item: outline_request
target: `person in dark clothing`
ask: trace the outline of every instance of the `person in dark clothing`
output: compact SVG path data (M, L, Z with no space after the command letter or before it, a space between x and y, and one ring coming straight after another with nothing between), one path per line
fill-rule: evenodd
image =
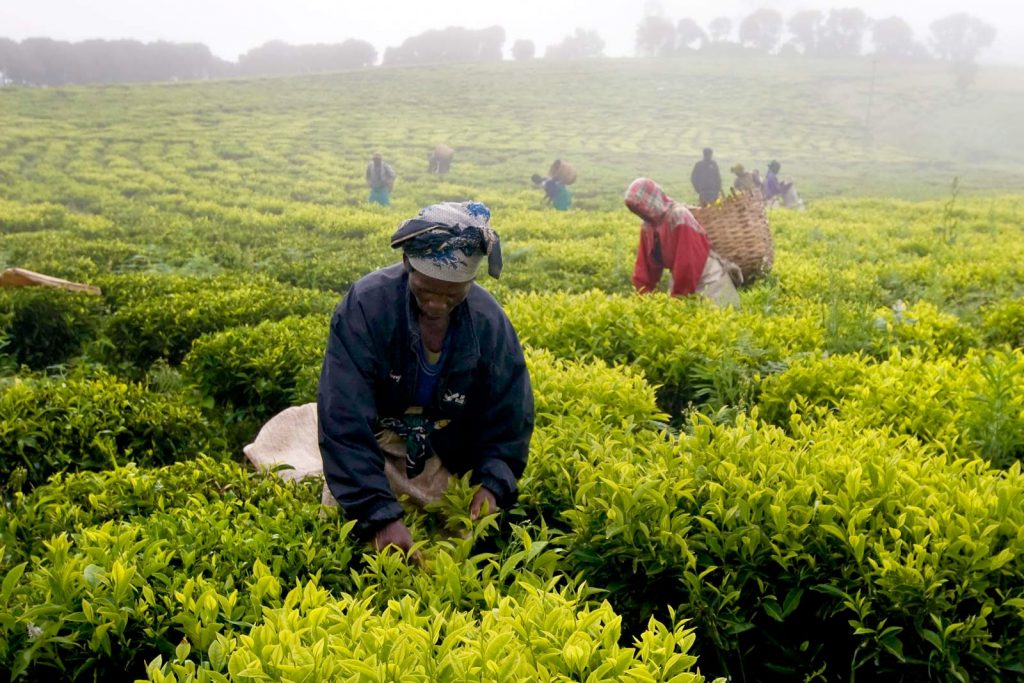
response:
M800 198L792 181L782 181L777 177L782 165L776 160L769 162L768 171L763 184L763 195L769 206L780 204L784 207L803 211L805 207L803 200Z
M531 178L532 182L543 189L545 194L545 201L558 211L566 211L571 208L572 196L566 185L554 177L551 176L545 177L535 174Z
M734 190L741 192L752 192L760 190L760 185L752 172L746 171L742 164L736 164L730 170L736 176L732 186Z
M763 186L764 198L770 200L777 196L782 196L792 187L792 182L783 182L779 180L778 173L781 168L781 164L778 161L774 160L769 163Z
M386 206L390 206L390 197L397 176L392 166L385 161L380 153L374 153L366 169L365 176L367 184L370 189L369 202Z
M355 532L381 549L393 545L407 553L414 544L397 497L403 494L419 506L441 498L452 474L472 473L471 482L479 485L470 505L471 518L509 506L517 498L517 483L525 468L534 421L532 390L521 347L512 325L495 299L474 281L479 263L487 256L489 273L496 278L501 270L500 242L489 223L490 211L478 202L448 202L424 208L416 217L402 223L390 243L403 251L403 262L374 272L355 282L334 313L318 390L319 442L327 488L349 517L357 520Z
M432 150L428 156L428 173L433 173L443 175L449 172L454 153L453 149L447 145L443 144L439 144Z
M713 149L704 147L703 154L703 159L695 164L691 173L691 182L698 195L702 206L714 203L722 193L722 182L717 162L713 160Z

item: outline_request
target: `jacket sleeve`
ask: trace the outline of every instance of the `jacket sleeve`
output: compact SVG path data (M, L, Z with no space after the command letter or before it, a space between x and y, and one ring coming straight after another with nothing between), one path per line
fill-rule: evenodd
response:
M695 293L699 284L708 257L709 247L706 238L685 222L676 226L671 232L676 241L673 262L671 266L672 276L672 284L670 294L674 296L681 296Z
M660 281L663 270L663 265L654 255L654 231L646 227L641 229L640 241L638 247L636 262L632 279L633 284L636 290L641 293L646 293L654 291Z
M403 512L388 484L384 471L384 457L377 444L374 429L377 413L374 386L379 362L364 309L351 291L335 311L332 321L318 389L318 435L326 482L331 494L336 498L348 517L357 520L356 533L366 539L387 523L401 517Z
M517 483L527 464L530 440L534 425L534 410L532 390L522 349L510 321L503 315L502 328L491 364L484 408L480 417L481 430L479 444L480 450L479 459L471 478L472 483L482 485L494 493L499 507L508 508L518 497Z

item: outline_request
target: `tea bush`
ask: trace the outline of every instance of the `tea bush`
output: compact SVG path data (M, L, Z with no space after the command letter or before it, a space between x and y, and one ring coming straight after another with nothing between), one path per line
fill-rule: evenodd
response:
M300 399L296 392L299 373L307 367L319 367L323 360L330 315L288 317L278 321L267 321L250 327L236 327L196 339L182 367L195 381L205 396L211 397L228 410L244 412L248 416L264 419L291 405L308 401ZM307 398L315 401L315 395ZM306 399L304 390L301 399Z
M680 626L668 627L653 620L630 648L618 645L619 620L607 603L591 608L578 591L521 588L515 598L490 591L479 613L428 609L419 597L409 596L394 600L378 612L362 600L345 595L335 600L313 583L293 588L279 608L267 608L259 622L247 633L232 637L219 636L202 655L201 665L189 658L191 647L184 643L166 663L159 657L147 667L147 680L159 683L257 679L272 680L330 680L343 677L350 680L461 681L477 679L496 681L601 680L674 681L680 683L700 683L705 680L695 668L696 658L689 653L694 640L692 632Z
M47 202L37 203L25 203L0 199L0 234L9 235L20 233L50 231L66 231L92 238L109 236L113 226L109 219L100 215L85 214L71 211L60 205Z
M561 358L598 358L610 364L635 364L658 389L659 404L666 413L677 414L692 405L712 412L728 406L747 407L755 400L760 376L782 368L782 359L822 347L822 331L810 320L779 316L769 317L730 309L722 310L696 299L681 300L652 296L613 297L595 291L579 295L561 293L524 295L509 299L506 309L525 343L550 350Z
M647 680L702 680L688 651L694 638L680 623L670 629L652 621L632 649L620 647L619 619L608 604L591 605L587 587L562 584L553 574L559 555L519 528L502 554L473 554L472 541L442 541L428 551L428 565L423 571L390 554L360 558L347 535L351 525L320 511L318 483L298 485L243 470L234 464L200 460L145 471L132 466L107 473L84 473L60 478L26 496L16 496L12 510L1 515L3 538L16 551L3 557L6 578L0 593L0 658L15 676L105 677L137 672L146 660L150 677L227 674L236 679L258 667L279 678L316 652L333 651L331 658L315 665L322 674L355 665L341 656L341 648L371 647L385 669L399 665L411 677L424 665L430 680L461 680L466 672L491 669L499 651L509 656L500 663L517 671L584 673L646 672ZM330 643L278 638L280 623L307 624L309 637ZM425 619L449 637L435 645L410 636L420 632ZM379 665L354 649L366 668ZM272 642L285 649L264 659Z
M27 496L17 496L2 519L8 577L19 577L4 584L6 593L0 604L0 628L3 632L0 660L17 677L121 677L126 671L140 676L144 660L173 652L174 645L186 636L205 649L219 632L260 618L262 592L247 590L242 577L261 567L283 585L315 577L335 588L350 587L349 566L355 546L347 540L350 526L320 515L319 485L297 486L270 475L257 475L235 464L200 459L159 469L122 468L102 473L85 473L58 478Z
M58 289L31 287L0 291L0 339L7 339L0 351L11 355L14 363L36 370L63 363L80 354L85 344L95 338L101 325L104 312L102 300L98 297Z
M206 288L191 292L173 293L124 305L110 315L105 330L110 346L104 351L108 361L143 369L161 357L172 364L179 364L190 349L193 341L202 335L235 326L279 319L287 316L317 313L328 316L338 301L334 294L291 287L257 280L249 285L221 289L214 280Z
M26 232L4 235L0 253L0 261L6 267L15 266L57 277L86 283L100 275L128 267L145 251L144 245L135 245L108 237L98 238L63 230L41 230L34 232Z
M771 427L742 421L734 427L697 424L667 458L665 445L652 438L644 457L600 462L579 481L573 507L565 515L572 529L566 537L570 563L591 584L605 589L613 606L632 621L675 604L679 615L693 620L705 667L713 669L707 654L717 652L724 672L759 680L771 675L847 678L866 671L881 675L997 680L1016 673L1024 652L1014 633L1020 626L1022 507L1017 498L1024 483L1018 463L1005 471L990 471L982 462L933 457L913 439L869 431L828 418L819 425L797 424L792 438Z
M785 427L794 413L801 413L806 417L815 416L825 411L836 411L845 399L861 381L871 362L867 357L855 354L830 356L825 355L809 356L794 359L784 371L762 378L758 400L759 415L768 422Z
M876 356L885 357L894 348L909 352L926 353L933 357L960 356L981 345L981 337L975 329L955 315L941 311L934 305L922 300L909 308L898 306L896 310L889 308L880 311L875 321L875 327L878 333L875 338L874 351Z
M889 429L895 433L912 435L941 452L964 458L983 458L1003 468L1020 459L1024 451L1024 374L1024 358L1020 351L988 353L972 352L962 359L941 356L934 360L918 355L904 356L897 351L885 362L868 362L865 358L837 357L798 362L781 374L765 379L759 401L766 419L784 425L797 413L803 420L815 420L834 413L851 424L870 429Z
M984 311L981 328L989 344L1008 344L1017 348L1024 348L1024 298L1018 298L1000 301L993 304Z
M0 384L0 471L5 479L21 467L25 470L28 484L41 484L52 474L65 471L103 469L132 461L155 465L193 457L198 453L218 452L217 429L208 423L198 408L190 404L184 396L153 393L140 386L102 373L94 378L61 378L17 379Z

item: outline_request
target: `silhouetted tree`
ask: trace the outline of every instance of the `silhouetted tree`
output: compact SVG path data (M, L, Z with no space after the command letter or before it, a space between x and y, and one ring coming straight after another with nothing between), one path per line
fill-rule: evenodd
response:
M708 32L713 42L719 42L727 40L730 36L732 31L732 23L730 19L726 17L718 17L709 22Z
M637 27L635 48L637 56L669 56L675 52L676 34L675 28L669 20L661 16L649 15L643 18Z
M20 66L23 70L18 80L25 83L37 85L64 85L72 82L72 65L73 61L70 42L58 41L48 38L30 38L20 42L20 49L22 56Z
M973 16L963 13L958 13L936 20L930 25L932 49L939 58L951 62L973 62L980 51L994 43L997 29Z
M13 81L12 70L17 70L16 64L19 57L19 49L17 43L12 40L5 38L0 38L0 85Z
M503 57L503 45L505 41L505 29L499 26L494 26L485 29L473 30L460 27L449 27L442 30L430 30L407 39L398 47L390 47L385 50L383 63L389 65L439 63L468 63L502 61Z
M838 57L853 57L861 54L864 34L869 22L868 16L859 8L831 9L823 26L819 46L819 53L825 56Z
M892 16L883 19L874 21L871 26L872 41L874 45L874 53L880 57L894 59L902 59L918 57L924 49L913 40L913 32L909 24L900 17Z
M179 44L163 42L144 44L135 40L88 40L77 43L71 43L44 38L32 38L19 43L5 42L5 77L15 82L33 85L59 85L96 82L132 82L203 78L228 73L232 65L213 56L208 47L201 44Z
M512 47L512 55L514 59L520 61L533 59L535 57L536 49L533 41L520 39L515 42Z
M376 62L377 53L375 47L364 41L350 39L338 44L314 44L293 46L281 41L270 41L241 55L238 62L238 74L250 76L299 74L360 68L371 66Z
M684 18L678 21L676 28L676 41L677 49L681 50L692 49L697 49L694 45L695 43L706 44L708 40L708 36L693 18Z
M822 12L815 10L806 10L794 14L787 23L787 28L792 36L791 43L805 55L812 56L818 54L823 27L824 18Z
M783 17L778 11L762 7L746 17L741 23L739 29L739 39L740 43L762 52L771 52L778 44L781 38L783 26Z
M565 37L562 42L548 47L545 53L545 58L552 59L577 59L599 57L603 55L604 43L596 31L577 28L575 34Z
M980 51L993 43L996 35L996 28L973 16L963 13L958 13L939 19L930 25L933 49L939 58L949 62L957 89L963 91L974 83L978 69L974 61Z

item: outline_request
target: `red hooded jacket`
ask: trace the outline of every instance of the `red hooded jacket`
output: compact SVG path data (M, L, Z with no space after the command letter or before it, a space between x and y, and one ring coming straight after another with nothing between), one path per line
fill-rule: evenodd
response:
M637 290L642 293L654 291L659 283L664 269L668 268L672 275L671 296L695 294L711 248L705 231L687 208L668 197L657 183L647 178L640 178L631 183L625 198L626 207L644 220L632 282Z

